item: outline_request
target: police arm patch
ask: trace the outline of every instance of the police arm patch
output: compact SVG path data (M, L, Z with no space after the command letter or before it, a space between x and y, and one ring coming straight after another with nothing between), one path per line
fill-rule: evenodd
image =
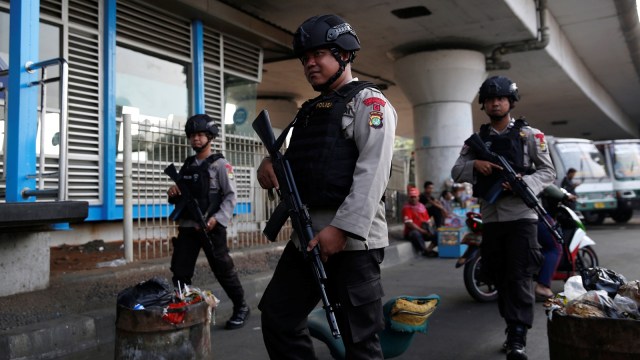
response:
M545 153L547 152L548 148L546 143L545 138L543 133L538 133L534 135L534 136L536 144L540 152Z
M378 111L371 111L369 115L369 126L375 129L379 129L383 127L383 113Z
M225 167L227 174L228 178L231 180L235 179L234 178L234 174L233 169L231 164L227 163L226 165L225 163Z

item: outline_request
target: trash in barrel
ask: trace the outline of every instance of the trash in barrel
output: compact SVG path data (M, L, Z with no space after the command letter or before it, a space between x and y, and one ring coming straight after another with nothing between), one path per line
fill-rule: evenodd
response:
M550 359L557 360L579 359L584 360L623 360L640 359L640 284L638 280L627 282L623 276L605 268L589 268L580 275L569 278L565 285L565 291L546 303L548 319L547 325Z
M212 311L219 301L210 292L187 286L174 292L168 281L161 278L155 277L121 291L118 295L116 324L115 359L139 360L156 359L212 359L210 327L212 319Z

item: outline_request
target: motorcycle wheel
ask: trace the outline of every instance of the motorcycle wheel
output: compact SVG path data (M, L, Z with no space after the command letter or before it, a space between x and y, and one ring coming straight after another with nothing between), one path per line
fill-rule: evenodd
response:
M586 269L593 267L599 266L599 261L597 255L595 251L592 247L588 246L582 248L580 248L578 252L578 255L582 261L582 263Z
M486 282L482 280L481 267L482 267L481 256L479 255L464 265L464 283L467 291L477 302L489 302L497 300L498 293L494 285Z

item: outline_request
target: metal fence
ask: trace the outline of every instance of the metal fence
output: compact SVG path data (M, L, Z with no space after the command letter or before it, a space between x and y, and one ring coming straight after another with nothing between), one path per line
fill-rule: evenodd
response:
M183 124L166 120L137 116L132 122L130 134L132 146L131 166L132 188L132 203L134 208L132 238L135 259L146 259L170 256L172 247L171 238L177 236L177 225L167 217L173 208L167 201L166 191L173 183L163 171L169 164L174 163L178 169L192 152L183 132ZM237 203L232 220L227 230L228 236L227 243L230 250L260 246L270 242L262 235L262 230L277 203L268 199L267 192L258 185L256 178L256 170L266 153L261 143L257 138L226 134L224 146L218 138L213 145L215 150L223 149L225 157L233 167L233 174L237 187ZM403 160L394 160L391 180L386 192L387 218L390 223L396 223L400 221L403 188L406 183L405 166ZM119 153L117 159L117 168L116 197L121 202L124 195L123 185L123 154ZM278 241L286 241L293 230L288 220L279 235Z
M177 236L177 224L167 218L173 207L167 201L166 191L172 184L172 180L162 171L173 162L179 170L184 160L192 151L183 131L183 124L163 119L156 119L137 115L132 122L131 140L132 146L131 174L132 180L132 203L134 208L132 237L135 259L145 259L169 256L172 248L171 238ZM267 198L266 191L259 187L255 178L256 169L265 154L259 141L250 137L226 135L223 154L233 167L233 174L237 187L237 203L232 220L228 227L228 248L235 249L264 245L269 242L261 233L268 218L277 204ZM125 194L122 185L123 165L121 152L117 159L117 172L116 195L120 202ZM279 241L285 241L292 231L288 222L280 232ZM222 143L218 140L212 145L216 151L223 148Z

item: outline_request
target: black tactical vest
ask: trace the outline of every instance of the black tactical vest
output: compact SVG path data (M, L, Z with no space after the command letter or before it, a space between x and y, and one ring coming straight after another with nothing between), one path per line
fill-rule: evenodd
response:
M221 202L221 195L220 191L213 191L210 187L210 179L209 166L220 158L224 158L222 154L218 153L210 156L198 166L192 166L195 160L195 155L187 158L179 172L181 182L188 188L191 195L197 202L202 213L208 217L219 210ZM181 219L187 219L196 220L189 211L183 211L180 216Z
M523 174L532 174L532 168L526 168L524 164L524 148L527 144L527 136L522 130L522 126L528 126L528 123L523 119L517 119L512 127L507 131L499 135L491 133L489 124L483 124L480 129L479 135L490 151L502 156L508 161L516 173ZM501 186L497 185L505 181L498 171L493 171L491 175L487 176L478 176L477 180L473 187L474 196L486 199L494 197L489 192L500 190Z
M371 83L362 81L352 81L331 94L320 96L305 103L296 117L289 146L284 156L290 162L292 171L302 202L311 207L330 207L339 206L349 193L359 152L353 139L346 139L342 130L342 119L347 105L356 94L365 88L375 86Z

